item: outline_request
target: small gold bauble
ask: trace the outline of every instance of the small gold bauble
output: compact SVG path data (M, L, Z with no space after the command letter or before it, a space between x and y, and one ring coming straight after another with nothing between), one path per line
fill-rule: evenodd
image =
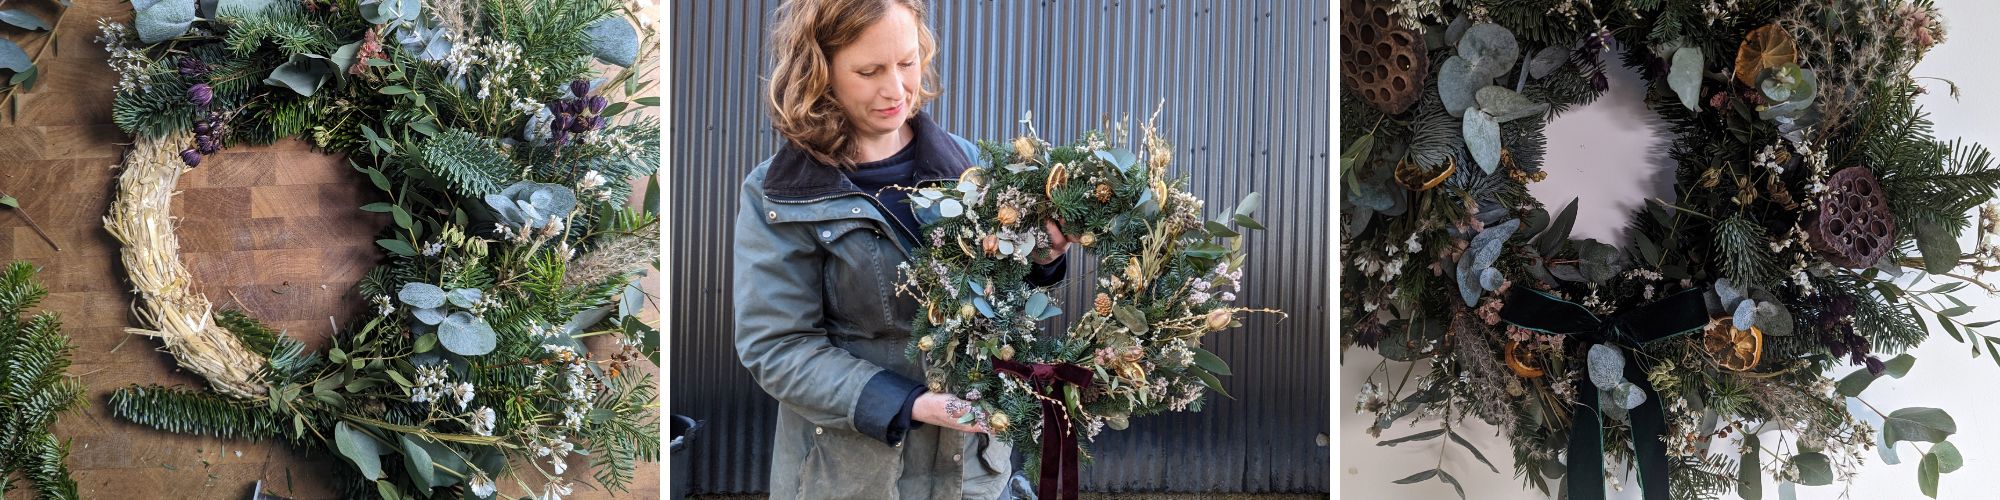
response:
M1010 419L1005 413L999 412L989 413L987 420L987 424L989 428L996 432L1004 432L1010 427Z
M1016 353L1015 348L1010 345L1003 345L998 350L996 354L1000 360L1004 360L1011 361Z
M1092 247L1096 241L1097 237L1094 233L1086 232L1078 238L1078 243L1087 248Z
M920 351L928 352L934 349L936 345L936 341L934 336L927 335L922 337L918 341L917 346Z

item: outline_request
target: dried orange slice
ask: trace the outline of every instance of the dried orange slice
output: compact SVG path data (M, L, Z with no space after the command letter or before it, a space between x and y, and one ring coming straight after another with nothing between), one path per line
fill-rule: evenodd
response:
M1754 327L1747 329L1735 329L1730 318L1724 317L1712 320L1705 331L1703 343L1704 348L1719 367L1736 371L1745 371L1753 368L1760 362L1762 331Z
M1770 24L1751 31L1740 44L1735 63L1735 78L1744 85L1755 88L1757 84L1756 80L1765 69L1780 67L1797 62L1798 56L1796 45L1792 36L1777 24Z
M1505 364L1518 376L1525 378L1535 378L1544 375L1544 370L1526 364L1534 359L1524 351L1517 357L1517 347L1520 342L1510 342L1504 348ZM1522 360L1522 356L1527 356L1527 361Z

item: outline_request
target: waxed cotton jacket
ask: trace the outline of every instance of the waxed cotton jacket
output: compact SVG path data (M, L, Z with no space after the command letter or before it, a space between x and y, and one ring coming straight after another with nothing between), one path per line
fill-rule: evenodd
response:
M924 377L919 363L905 355L917 302L894 292L898 265L908 259L913 244L877 200L859 190L840 170L815 163L805 152L789 145L750 172L742 184L736 220L733 263L735 342L738 357L761 387L779 401L769 486L772 499L1003 499L1011 469L1011 448L982 434L969 434L929 425L915 425L899 437L885 432ZM915 182L919 186L956 178L978 156L971 142L940 130L922 113L912 120L915 131Z

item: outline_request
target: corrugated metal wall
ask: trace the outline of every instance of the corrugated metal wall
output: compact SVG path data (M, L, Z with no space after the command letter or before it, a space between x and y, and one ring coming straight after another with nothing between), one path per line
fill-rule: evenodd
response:
M1127 431L1100 434L1082 485L1089 492L1327 492L1329 449L1317 442L1329 426L1328 224L1329 213L1330 6L1309 1L944 1L934 4L931 22L940 39L944 94L929 108L943 127L975 140L1000 140L1022 133L1016 122L1029 109L1040 134L1061 143L1111 117L1143 119L1164 99L1161 127L1177 147L1175 170L1195 176L1191 190L1215 207L1227 207L1251 191L1265 194L1261 219L1271 230L1252 234L1243 304L1280 308L1292 314L1287 321L1255 316L1243 328L1208 337L1211 349L1230 361L1237 376L1224 379L1235 400L1213 398L1203 412L1140 418ZM705 429L692 444L692 492L764 492L776 403L752 382L733 354L729 274L736 187L750 168L775 152L779 142L758 105L764 36L778 1L676 2L673 20L674 125L672 259L671 411L703 420ZM1088 280L1075 280L1063 303L1083 304ZM1073 259L1072 277L1095 272L1083 259Z

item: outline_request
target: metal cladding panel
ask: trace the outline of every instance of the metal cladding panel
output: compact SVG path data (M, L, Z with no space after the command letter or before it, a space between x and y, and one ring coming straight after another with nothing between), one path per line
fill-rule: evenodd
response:
M1190 190L1218 211L1253 191L1264 194L1258 217L1270 230L1251 233L1242 305L1283 309L1289 316L1252 315L1241 328L1208 336L1206 346L1231 363L1235 376L1223 378L1232 399L1211 394L1202 412L1138 418L1127 431L1105 431L1090 447L1083 488L1101 492L1328 492L1329 450L1318 442L1329 429L1329 273L1330 77L1330 6L1293 0L1254 2L1160 0L1150 2L934 1L930 21L942 47L938 61L944 93L927 107L945 129L974 140L1005 140L1025 132L1019 121L1030 112L1039 135L1059 143L1128 116L1135 127L1164 102L1158 126L1176 147L1173 172L1193 177ZM776 404L750 377L734 355L730 275L732 229L741 179L756 164L773 155L780 143L760 103L765 39L779 1L676 2L672 26L673 146L669 241L674 282L667 287L673 313L669 343L671 411L703 422L686 455L693 461L690 493L759 493L765 491ZM1072 258L1071 285L1060 294L1060 304L1087 304L1095 265Z

